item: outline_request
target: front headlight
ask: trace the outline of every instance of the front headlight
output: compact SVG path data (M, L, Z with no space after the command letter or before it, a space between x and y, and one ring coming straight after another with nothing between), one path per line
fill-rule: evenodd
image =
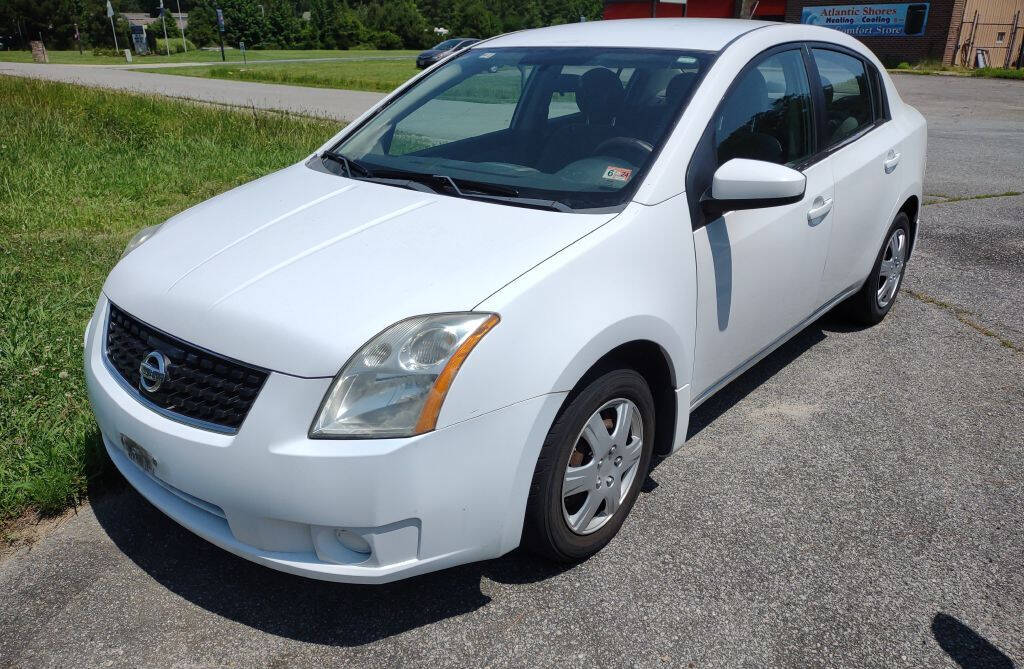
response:
M121 256L122 259L133 250L140 246L154 235L160 228L163 224L156 224L158 225L149 226L138 231L128 243Z
M346 363L333 382L310 429L310 438L368 438L407 437L433 430L446 394L462 363L482 337L500 321L496 314L480 313L452 313L414 317L394 324L370 340Z

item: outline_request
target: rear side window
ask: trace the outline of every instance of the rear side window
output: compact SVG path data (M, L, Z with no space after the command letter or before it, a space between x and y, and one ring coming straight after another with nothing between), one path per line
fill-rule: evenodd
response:
M728 94L714 121L714 142L718 166L734 158L744 158L791 165L798 163L810 156L812 149L812 130L810 90L801 50L795 49L769 55L745 72Z
M880 101L872 99L872 89L863 61L847 54L825 49L811 49L818 70L823 90L826 116L825 136L828 147L837 145L873 123Z

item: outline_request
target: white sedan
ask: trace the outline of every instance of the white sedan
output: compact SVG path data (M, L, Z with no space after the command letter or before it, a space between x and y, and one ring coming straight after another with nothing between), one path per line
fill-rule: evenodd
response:
M137 235L108 277L86 333L85 366L90 397L110 457L131 484L172 519L224 549L275 569L327 580L377 583L504 554L522 544L552 559L575 562L596 553L616 534L637 498L653 456L674 452L685 440L690 412L733 379L833 306L861 324L876 324L891 310L916 239L926 147L925 120L902 101L878 59L856 39L822 27L729 20L661 19L585 23L520 32L484 41L451 56L411 80L300 163L215 197Z

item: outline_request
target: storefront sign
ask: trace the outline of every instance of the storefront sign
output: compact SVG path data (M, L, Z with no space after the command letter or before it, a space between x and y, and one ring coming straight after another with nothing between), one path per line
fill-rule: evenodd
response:
M858 37L903 36L923 36L927 22L929 3L899 3L897 4L868 4L803 7L800 23L823 26L836 29Z

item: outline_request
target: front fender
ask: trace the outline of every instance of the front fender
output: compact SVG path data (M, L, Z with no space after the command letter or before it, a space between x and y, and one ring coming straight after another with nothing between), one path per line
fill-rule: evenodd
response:
M694 345L696 285L693 240L685 197L679 196L653 206L630 204L620 215L546 260L477 305L476 310L499 312L502 321L477 345L454 382L439 418L439 427L534 397L571 390L598 360L617 346L638 340L654 342L666 353L675 389L687 387L692 373L692 353ZM689 406L676 413L685 421Z

